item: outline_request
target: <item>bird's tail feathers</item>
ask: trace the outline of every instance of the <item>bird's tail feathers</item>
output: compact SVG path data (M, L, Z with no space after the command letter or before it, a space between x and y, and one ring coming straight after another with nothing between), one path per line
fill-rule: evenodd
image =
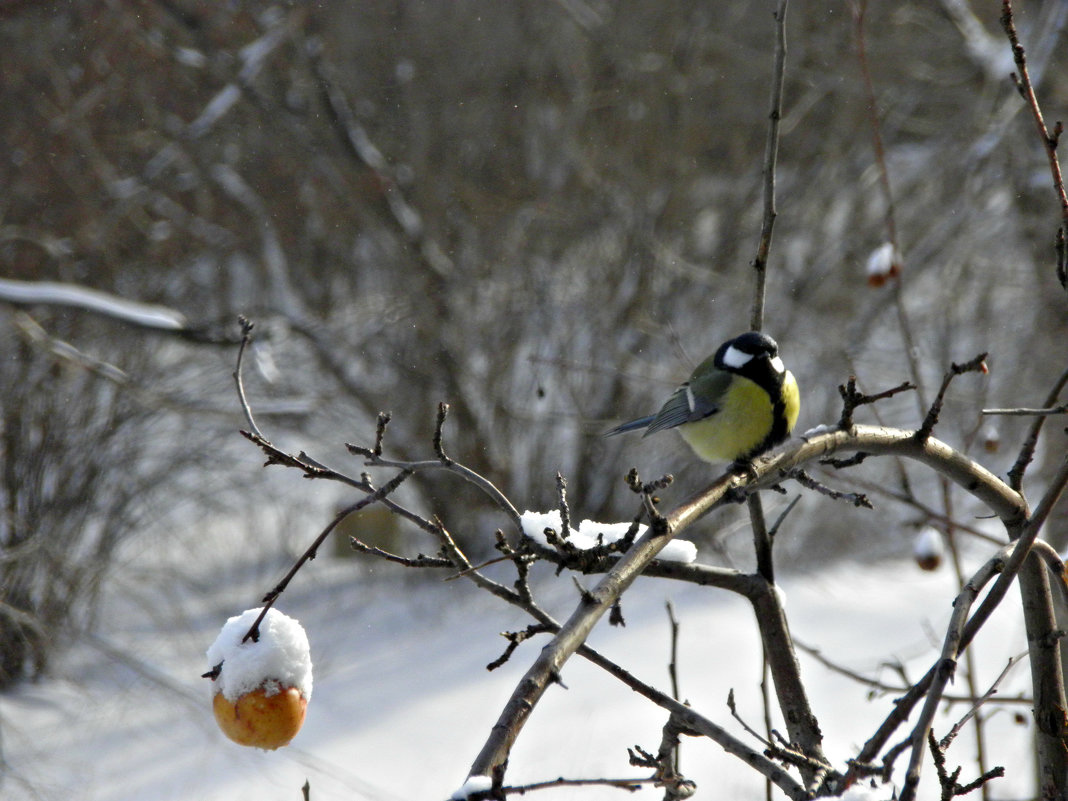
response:
M603 436L607 437L619 434L646 428L653 420L655 416L651 415L646 417L641 418L624 423L604 433Z

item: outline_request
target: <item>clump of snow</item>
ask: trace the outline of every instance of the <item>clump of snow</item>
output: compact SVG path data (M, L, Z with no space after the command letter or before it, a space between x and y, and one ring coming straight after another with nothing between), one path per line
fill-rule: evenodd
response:
M824 434L832 433L840 429L837 425L827 424L820 424L820 425L810 428L800 435L802 440L807 441Z
M610 544L623 538L629 529L631 523L599 523L589 520L582 520L579 525L570 527L568 541L577 548L585 550L601 544ZM525 511L521 516L521 520L524 534L543 546L551 547L545 535L545 529L550 529L562 534L562 521L559 509L548 512ZM657 558L661 560L688 563L695 562L697 555L696 545L692 541L673 539L661 550ZM636 537L642 537L649 528L645 525L639 525Z
M180 312L164 306L133 301L79 285L44 281L22 281L0 278L0 297L13 302L27 304L51 304L76 307L147 327L175 331L188 327L188 321Z
M492 789L492 780L489 776L476 775L468 778L464 785L453 793L450 798L454 801L463 801L472 795L479 792L484 792Z
M891 242L886 242L871 252L866 263L866 272L869 285L879 287L886 283L889 279L898 275L900 271L901 256Z
M888 786L881 790L861 784L857 784L849 788L843 794L834 797L843 801L889 801L893 796L893 786Z
M228 700L235 702L243 695L262 686L266 687L268 695L274 694L286 687L296 687L305 700L310 700L312 689L312 668L309 643L305 630L297 620L271 608L259 626L259 640L243 639L263 608L254 608L228 619L214 642L207 650L207 659L212 666L223 665L212 685L213 693L222 693Z
M913 542L913 558L922 569L933 570L940 566L944 551L944 545L942 537L939 531L933 527L927 525L918 533Z

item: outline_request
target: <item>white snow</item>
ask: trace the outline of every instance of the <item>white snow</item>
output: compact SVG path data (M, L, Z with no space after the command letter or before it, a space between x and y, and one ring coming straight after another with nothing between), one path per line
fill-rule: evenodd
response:
M888 786L884 786L880 788L874 788L863 785L856 785L846 790L843 794L834 797L843 801L889 801L893 796L893 788Z
M298 621L273 608L269 609L258 629L259 639L244 639L263 608L253 608L227 620L213 644L207 650L208 664L213 667L221 665L220 673L212 683L212 693L221 693L229 700L235 702L244 694L265 685L269 696L286 687L294 687L310 702L313 683L309 641L304 629Z
M837 425L827 424L820 424L820 425L810 428L800 435L802 440L808 441L818 436L829 433L833 433L839 429Z
M489 673L484 667L504 650L498 632L521 630L531 619L464 582L418 582L397 569L323 555L305 567L283 596L287 611L301 619L316 653L315 699L308 706L306 724L291 745L273 753L240 747L218 732L204 688L204 649L219 629L220 609L260 595L275 583L284 564L249 575L203 562L203 530L191 532L190 576L213 591L178 603L176 582L159 580L150 592L132 594L132 579L145 573L144 561L131 560L126 578L111 585L98 642L81 641L62 661L55 676L0 695L0 725L4 760L0 798L32 798L38 801L238 801L297 798L306 779L315 801L444 801L460 786L517 682L548 640L544 635L521 645L505 665ZM790 629L796 638L845 668L894 684L900 681L895 662L914 680L936 660L956 587L949 571L923 572L904 557L895 561L843 563L812 575L783 574L778 577L790 597ZM670 626L663 604L670 599L680 624L677 662L681 695L699 711L751 743L725 706L733 688L739 716L761 728L761 648L748 603L728 592L641 577L623 598L627 627L597 626L588 644L655 687L669 690ZM628 763L626 749L637 744L655 752L666 714L577 655L561 669L564 685L548 689L515 744L505 781L511 785L566 778L648 776ZM801 651L801 672L825 737L825 752L841 768L891 710L897 693L872 689L829 669ZM988 714L988 765L1006 764L1009 776L992 783L995 798L1033 797L1030 709L1021 703ZM764 799L764 781L751 769L703 738L683 740L682 771L698 784L698 798ZM1017 599L1010 594L974 643L981 691L1000 673L1008 658L1026 649ZM544 570L533 590L547 612L562 620L576 605L571 579ZM620 801L619 789L565 787L537 792L540 801ZM975 779L974 740L966 729L948 752L951 763L963 766L962 780ZM1028 687L1026 664L1011 670L997 695L1010 698ZM966 710L957 704L935 718L936 734L942 735ZM927 761L920 788L920 798L938 798L933 766ZM627 798L657 799L663 792L647 787ZM949 692L960 694L966 685L960 674ZM494 566L505 581L510 565Z
M474 793L487 791L492 788L492 780L490 777L477 775L469 777L465 783L451 795L452 801L463 801L469 798Z
M891 275L895 265L900 259L892 243L885 242L871 252L868 257L866 264L866 273L869 277L884 278Z
M0 279L0 298L16 304L34 304L57 305L76 307L142 326L166 330L180 330L188 327L188 321L180 312L160 305L138 302L79 285L45 281L22 281L11 279Z
M925 526L918 533L913 541L913 556L918 560L936 560L942 558L944 551L942 536L938 530L931 526Z
M598 523L587 519L570 528L568 541L577 548L585 550L601 544L610 544L624 537L632 523ZM551 547L545 535L545 529L551 529L561 535L563 527L560 511L536 512L527 510L521 516L524 534L545 547ZM657 558L661 560L688 563L695 562L697 555L697 547L692 541L673 539L660 552ZM648 530L648 526L642 524L638 527L637 538L644 536Z

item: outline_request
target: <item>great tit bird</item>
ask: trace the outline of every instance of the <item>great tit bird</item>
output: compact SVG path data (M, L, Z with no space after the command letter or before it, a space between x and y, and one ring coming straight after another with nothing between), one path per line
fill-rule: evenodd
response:
M605 436L642 429L645 436L664 429L677 428L681 436L702 460L710 462L749 460L780 443L788 437L798 417L800 406L798 385L792 373L785 369L774 340L763 333L751 331L724 342L712 356L703 361L667 401L657 414L627 422L607 432Z

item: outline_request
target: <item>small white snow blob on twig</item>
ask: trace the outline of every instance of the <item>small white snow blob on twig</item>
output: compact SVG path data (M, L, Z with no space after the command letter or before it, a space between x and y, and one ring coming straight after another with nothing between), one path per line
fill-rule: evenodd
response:
M889 280L899 275L901 258L893 244L889 242L885 242L870 253L866 263L866 272L868 284L874 287L881 287Z
M464 801L472 795L476 793L488 791L492 789L492 780L489 776L476 775L468 778L464 784L451 795L451 801Z
M249 610L228 620L207 652L207 657L213 668L207 676L212 677L213 706L217 722L226 735L239 744L274 750L290 742L302 725L313 686L309 642L305 631L298 621L272 608L268 610L258 628L258 639L245 638L262 609Z

